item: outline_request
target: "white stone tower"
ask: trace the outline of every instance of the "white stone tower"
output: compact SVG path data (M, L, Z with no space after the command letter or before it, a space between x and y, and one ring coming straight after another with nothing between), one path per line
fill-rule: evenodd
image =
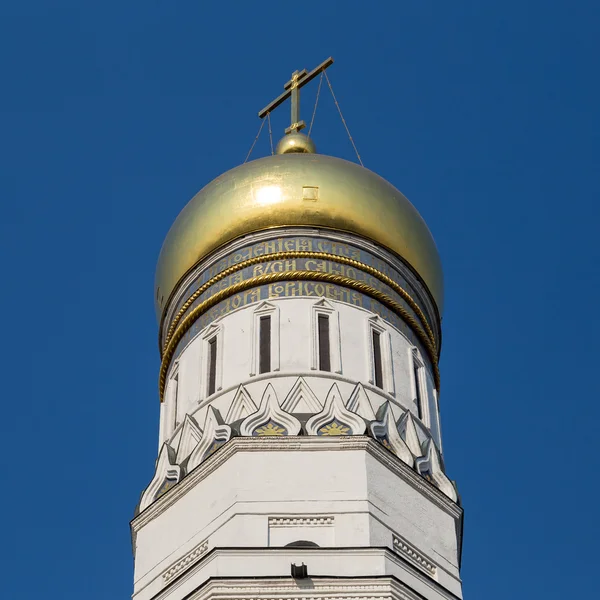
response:
M316 154L313 143L299 132L298 89L314 74L295 73L283 98L292 95L292 124L276 155L242 164L209 183L183 209L164 242L157 269L156 295L161 353L159 450L154 477L142 495L131 525L135 558L135 600L258 599L432 599L461 597L460 567L462 512L454 484L445 476L438 410L440 327L443 294L441 265L432 236L416 209L396 188L369 170L338 158Z

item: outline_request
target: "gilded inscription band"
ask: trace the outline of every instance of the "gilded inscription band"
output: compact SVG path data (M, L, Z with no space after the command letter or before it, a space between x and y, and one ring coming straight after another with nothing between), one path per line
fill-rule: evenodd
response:
M189 308L207 289L229 276L248 267L266 261L287 260L298 258L321 260L328 260L359 269L373 276L396 292L410 307L415 313L423 326L431 344L439 353L439 348L432 330L423 312L410 294L389 277L375 268L348 257L328 253L300 251L289 251L257 256L234 265L222 271L199 287L186 301L175 316L167 332L163 348L164 353L179 323Z
M269 255L294 251L318 252L342 256L356 260L371 267L388 276L405 289L409 291L413 290L413 286L402 272L368 250L358 247L346 242L335 241L327 238L307 236L280 237L249 244L232 252L221 258L206 268L196 272L194 276L178 294L179 298L175 303L168 302L171 306L169 310L162 315L160 326L160 330L164 332L165 328L164 320L167 316L167 312L171 313L170 318L180 310L182 306L196 289L225 269L252 258L262 256L269 261ZM423 311L428 315L423 298L417 297L415 299ZM340 275L352 276L340 271Z
M440 378L436 352L431 340L415 319L401 305L386 294L368 285L343 276L315 271L297 271L293 272L285 272L262 275L240 282L218 292L205 300L195 307L186 315L173 332L164 350L159 375L159 395L162 403L165 388L167 372L172 358L179 342L186 332L202 314L224 299L239 292L264 284L285 281L319 281L333 283L356 290L375 299L401 317L415 334L423 345L431 361L436 388L440 390Z

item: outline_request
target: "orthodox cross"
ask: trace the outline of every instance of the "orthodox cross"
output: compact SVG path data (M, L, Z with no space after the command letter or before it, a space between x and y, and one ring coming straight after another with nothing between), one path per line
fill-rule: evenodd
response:
M308 83L332 64L334 59L330 57L309 73L304 69L301 71L295 71L292 75L292 79L285 84L284 88L286 91L258 113L259 118L263 118L287 99L291 97L291 125L285 131L286 134L299 131L305 127L304 121L300 120L300 88Z

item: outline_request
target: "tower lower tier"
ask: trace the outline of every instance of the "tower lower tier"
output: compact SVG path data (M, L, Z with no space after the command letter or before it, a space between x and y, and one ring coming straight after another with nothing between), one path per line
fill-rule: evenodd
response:
M135 557L134 600L168 599L241 598L461 598L461 584L459 574L462 519L462 508L379 443L365 436L331 437L290 436L277 438L241 437L231 439L135 517L131 524Z

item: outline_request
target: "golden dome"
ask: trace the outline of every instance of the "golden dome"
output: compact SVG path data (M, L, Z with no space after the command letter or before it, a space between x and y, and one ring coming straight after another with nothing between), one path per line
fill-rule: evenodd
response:
M211 252L224 244L249 233L276 227L293 226L323 227L357 234L374 241L399 255L418 273L429 289L441 313L443 302L443 277L440 259L432 236L425 222L407 198L389 183L371 171L354 163L328 156L308 153L288 153L264 158L243 164L219 176L195 195L178 216L163 244L157 265L155 298L159 320L173 290L188 271ZM308 187L311 194L304 194Z

